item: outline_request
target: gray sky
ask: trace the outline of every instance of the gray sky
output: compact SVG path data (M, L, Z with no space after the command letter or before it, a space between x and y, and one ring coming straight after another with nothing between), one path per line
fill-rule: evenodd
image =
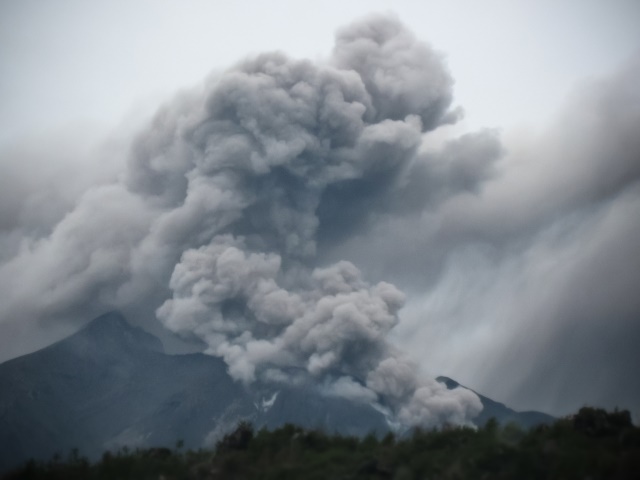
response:
M275 359L255 345L278 344L297 364L310 355L316 366L329 361L324 349L300 353L293 333L255 338L256 344L231 336L224 340L247 353L243 358L211 334L218 326L196 327L201 300L193 297L192 274L224 285L218 273L198 273L193 257L216 262L222 247L244 251L242 265L269 284L276 281L279 313L305 305L311 326L323 316L312 291L332 292L309 268L349 260L363 273L353 275L353 307L359 309L363 298L395 305L374 283L389 280L407 295L398 325L390 331L391 342L430 375L445 374L512 406L564 414L586 403L631 408L637 416L640 394L637 376L640 307L634 287L639 284L640 148L639 144L640 6L636 1L545 1L323 2L316 7L300 2L36 1L0 2L0 291L4 311L0 317L0 361L40 347L113 306L151 327L156 308L165 327L197 337L244 375ZM311 59L311 68L272 56L318 91L329 86L368 105L349 75L329 73L329 67L357 70L372 98L364 128L353 116L358 112L331 104L331 122L343 122L344 137L315 127L303 131L286 115L276 136L255 117L266 154L255 162L273 166L298 147L295 138L318 146L326 139L349 146L351 153L323 152L354 171L313 171L320 180L300 185L277 175L264 184L213 175L184 152L202 147L198 128L183 138L182 122L201 125L228 163L247 145L226 143L231 128L204 122L201 118L226 119L225 98L247 99L259 87L223 72L240 61L268 51L282 51L291 59ZM370 12L392 12L419 41L427 42L439 53L432 57L400 32L402 49L362 56L343 34L341 47L334 50L336 30ZM360 379L368 362L397 357L385 340L376 339L364 361L336 342L342 367ZM246 282L236 279L258 321L274 308ZM381 65L397 73L393 89L366 70ZM452 126L445 126L448 108L463 107L466 116ZM356 157L386 166L382 176L353 162ZM255 97L254 111L267 116L274 105ZM270 68L254 58L233 71ZM282 204L278 189L290 193L295 209ZM257 217L273 214L269 228L258 228ZM267 212L251 206L257 197L273 208ZM145 120L163 103L164 113L150 124ZM270 270L275 253L283 260L283 270ZM222 299L206 318L224 311ZM219 232L235 238L206 240ZM215 194L216 209L205 214ZM386 390L371 380L375 394ZM382 141L388 151L371 147ZM264 249L265 258L250 255Z
M474 128L485 126L511 127L522 123L538 125L550 116L579 80L611 71L638 47L640 36L637 28L640 8L635 0L492 1L330 1L314 3L276 0L272 2L242 1L135 1L84 2L80 0L47 1L2 1L0 21L0 61L3 73L0 80L2 138L30 129L55 127L78 120L112 124L137 107L151 103L180 89L197 83L214 69L223 69L250 54L277 49L299 58L317 58L329 54L335 29L354 18L375 11L394 11L420 37L445 54L456 83L456 101L466 109L468 124Z

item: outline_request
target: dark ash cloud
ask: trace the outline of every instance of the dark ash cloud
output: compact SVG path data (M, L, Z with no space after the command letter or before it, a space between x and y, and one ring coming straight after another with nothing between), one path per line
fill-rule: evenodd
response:
M129 309L145 304L169 330L204 341L208 352L226 359L230 374L240 381L294 381L289 372L302 370L329 394L340 394L382 404L389 412L390 420L406 426L466 422L482 408L477 397L465 389L451 391L418 373L418 367L388 341L389 332L396 326L405 295L388 282L369 283L352 262L318 263L319 229L337 244L342 205L352 205L353 224L365 223L375 210L403 210L400 189L419 190L406 177L430 160L418 156L423 134L455 119L450 109L452 80L439 56L418 40L395 18L373 16L340 30L332 59L325 63L295 60L278 53L262 54L241 63L166 104L134 142L121 180L88 188L45 237L23 239L24 248L0 267L5 305L3 322L79 316L105 308ZM458 163L467 161L457 157L447 166L434 166L452 195L482 180L459 181ZM372 196L387 195L388 204L368 207L356 200L364 189ZM492 159L477 165L481 178ZM414 198L414 209L427 199Z
M339 30L332 55L324 62L292 59L280 53L257 54L164 104L109 169L65 192L65 181L52 182L53 192L36 201L43 180L20 164L21 154L1 167L17 182L8 182L0 217L0 331L14 332L33 324L72 325L112 308L159 320L169 330L203 343L207 352L224 358L237 381L296 382L300 372L325 393L386 406L391 421L406 425L466 422L481 406L469 391L448 390L428 377L444 373L504 401L561 414L586 402L629 407L640 398L640 389L632 372L640 360L636 351L640 310L633 287L638 284L639 166L638 58L617 75L590 86L572 101L549 131L530 138L502 138L491 129L451 138L435 149L427 141L436 129L455 121L461 114L451 107L453 81L440 55L418 40L394 17L372 16Z

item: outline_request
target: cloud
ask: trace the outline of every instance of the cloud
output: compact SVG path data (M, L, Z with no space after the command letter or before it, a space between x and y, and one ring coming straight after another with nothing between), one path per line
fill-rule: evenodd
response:
M14 255L0 266L4 324L30 317L40 321L79 317L107 308L156 310L158 319L170 330L205 342L207 352L224 358L233 377L244 382L280 380L296 382L302 371L326 392L381 403L404 425L433 425L445 421L464 423L482 408L477 396L461 390L451 390L420 375L417 367L387 340L406 297L388 282L370 283L351 261L319 262L319 237L325 245L338 244L347 232L340 232L345 222L365 226L374 216L404 210L403 195L414 196L412 208L475 188L485 180L498 150L494 139L478 134L451 143L438 161L419 155L424 134L456 118L450 110L452 81L441 58L392 17L372 16L339 30L333 55L327 62L296 60L279 53L265 53L246 60L166 103L132 143L123 172L111 181L88 186L40 238L24 237ZM435 194L423 196L412 175L431 180ZM475 160L463 158L477 150L487 150ZM392 385L382 376L397 374ZM383 200L366 205L371 197Z
M457 196L442 204L435 212L422 216L421 240L399 219L395 226L417 249L397 260L404 268L411 269L410 255L420 249L428 259L412 264L429 269L428 293L408 306L406 320L400 324L401 337L414 344L414 352L430 349L432 363L452 375L523 408L540 408L556 413L568 413L586 403L636 409L640 386L632 373L640 359L634 346L640 339L638 327L640 308L633 287L638 284L638 210L640 206L640 145L636 133L640 127L639 97L635 85L640 77L640 57L636 56L616 74L584 84L569 100L556 119L543 133L507 137L504 143L507 154L497 166L498 174L485 183L480 196Z
M402 120L408 115L418 115L426 129L431 130L440 125L456 121L459 112L448 112L452 99L452 89L453 79L444 67L442 58L428 45L420 41L395 18L381 15L372 15L364 20L352 24L339 30L336 37L336 45L333 52L334 63L341 69L352 69L358 73L372 97L373 109L369 114L378 122L385 119Z
M17 325L77 323L112 308L158 318L169 330L204 343L207 352L224 358L233 377L244 383L313 381L323 393L379 404L403 425L465 423L482 408L476 395L464 389L448 390L428 375L448 374L495 397L557 413L587 403L635 402L640 395L630 367L637 364L638 304L632 287L638 284L637 248L640 162L638 95L639 59L617 74L582 89L546 133L516 137L485 130L449 138L436 147L428 141L437 129L458 119L460 112L451 108L453 81L440 55L415 37L394 16L370 16L340 29L332 55L324 61L297 60L275 52L251 57L168 101L137 134L126 154L118 151L105 171L73 186L62 173L48 186L51 174L21 165L26 153L19 151L1 167L9 179L1 211L0 330L15 331ZM44 152L34 162L53 157Z

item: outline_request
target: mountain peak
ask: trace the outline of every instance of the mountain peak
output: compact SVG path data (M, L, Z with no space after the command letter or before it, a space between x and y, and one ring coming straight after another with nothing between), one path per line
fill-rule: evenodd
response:
M133 328L127 321L121 312L113 310L99 316L92 320L81 329L81 331L91 331L96 333L99 331L119 331Z
M541 412L531 411L519 412L514 410L499 402L497 402L469 388L446 376L440 376L435 379L444 384L449 390L460 387L469 390L479 396L483 406L483 410L472 420L476 425L481 426L485 424L493 417L504 424L511 422L518 424L523 427L528 428L541 424L548 424L556 420L552 416Z
M458 382L448 377L444 376L440 376L435 379L440 383L444 383L446 387L450 390L459 387L460 385Z
M115 310L106 313L94 319L87 324L78 332L70 338L100 344L103 348L108 346L150 350L163 352L163 348L159 339L140 328L130 324L121 312Z

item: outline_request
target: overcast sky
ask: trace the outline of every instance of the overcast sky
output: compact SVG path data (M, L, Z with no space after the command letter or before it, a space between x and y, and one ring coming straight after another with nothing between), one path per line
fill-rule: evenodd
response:
M390 281L408 297L389 338L429 375L445 374L512 406L564 414L585 404L625 407L640 414L640 382L638 378L640 327L640 241L640 95L640 5L636 0L496 1L329 1L314 3L291 1L57 1L0 1L0 301L0 362L46 344L110 306L145 318L159 315L165 326L184 334L174 307L186 288L175 279L193 267L182 254L197 247L246 249L279 254L284 264L299 261L300 252L268 243L281 232L261 232L263 242L249 245L217 241L178 247L177 233L165 233L180 221L182 237L195 231L171 212L178 194L168 187L160 204L150 198L158 193L142 177L158 166L144 159L156 151L183 152L169 130L204 97L213 110L230 68L263 52L279 51L293 59L309 59L320 73L327 64L342 70L356 69L372 90L352 51L336 47L335 31L372 12L388 13L436 51L422 91L432 103L401 107L402 117L381 98L371 100L378 116L367 120L373 138L390 138L399 183L385 183L365 170L357 172L363 184L347 191L336 182L346 180L335 172L325 172L322 187L333 194L303 200L307 206L285 214L304 223L317 214L319 225L309 240L316 252L302 262L324 267L346 259L362 270L363 282ZM106 243L105 219L115 231L103 264L90 254ZM152 252L176 260L139 272ZM161 103L168 105L164 122L146 123ZM250 197L239 187L228 194L244 205ZM215 233L245 232L248 227L223 225ZM410 132L415 123L403 114L420 117L419 138ZM367 146L357 137L353 155L365 155ZM347 76L336 83L358 98ZM223 352L209 338L196 334L213 352ZM82 246L87 248L88 267L79 259ZM434 105L444 106L438 118L430 116ZM195 170L180 174L197 184ZM328 82L323 73L313 74L313 81ZM240 69L262 68L246 62ZM412 91L418 104L427 100Z
M3 137L32 128L54 127L80 119L114 123L138 105L196 83L215 69L223 69L252 53L278 49L301 59L327 56L332 46L334 30L345 23L368 12L394 11L415 33L444 54L455 79L455 101L465 108L469 125L510 127L521 123L537 125L549 117L579 80L610 72L639 47L640 37L637 26L640 8L635 0L511 1L507 0L471 1L327 1L313 4L278 0L272 2L242 1L129 1L90 2L68 0L53 2L29 0L1 2L0 35L0 58L3 73L0 80L0 92L3 106L0 119Z

